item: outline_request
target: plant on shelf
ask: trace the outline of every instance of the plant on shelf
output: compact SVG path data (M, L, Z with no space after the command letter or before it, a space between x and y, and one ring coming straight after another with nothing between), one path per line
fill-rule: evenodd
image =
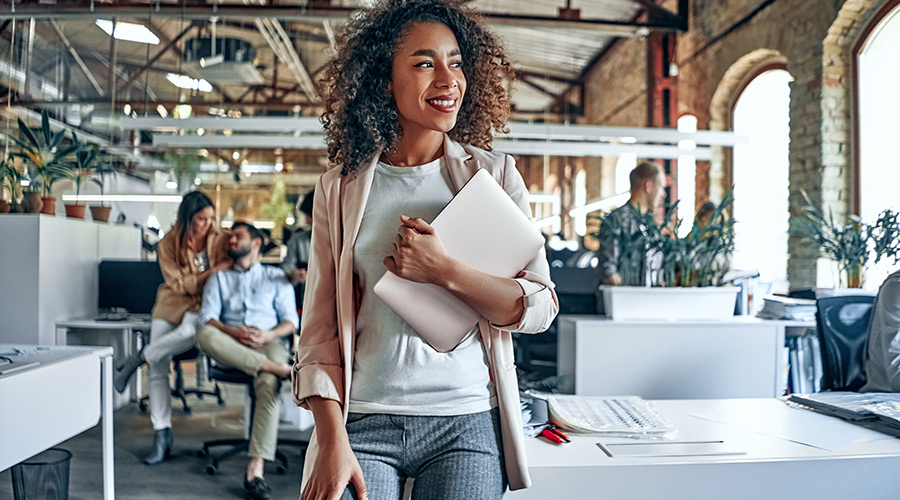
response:
M97 162L99 151L95 148L86 148L82 147L76 152L75 161L63 163L53 167L56 174L61 178L65 178L73 181L76 191L74 204L66 204L66 212L68 217L84 219L85 205L78 203L80 194L81 186L86 182L93 182L98 185L102 185L97 170ZM78 144L76 137L74 142Z
M817 245L821 254L837 263L842 275L843 285L850 288L861 288L863 281L863 273L870 260L874 257L874 264L885 258L892 258L895 265L900 259L900 225L897 213L889 209L882 211L874 224L867 224L857 215L848 215L843 223L837 222L829 208L827 215L805 192L801 193L804 199L804 205L800 208L803 216L792 221L790 233L809 240Z
M116 176L117 172L116 168L109 162L105 163L98 160L95 169L94 167L95 176L91 181L98 185L101 198L99 206L91 206L90 208L93 220L100 222L107 222L109 218L111 207L105 205L103 199L105 191L105 184L107 176Z
M0 161L0 213L9 213L19 198L21 189L20 184L22 177L21 173L14 167L11 159ZM4 196L5 192L9 192L10 199L8 201Z
M58 166L64 161L67 156L76 152L82 147L75 139L69 147L60 147L65 135L65 129L54 134L50 129L49 116L45 109L42 113L40 133L36 134L20 118L18 119L19 137L13 139L23 150L11 154L23 159L29 167L29 175L30 179L29 192L40 192L44 200L44 209L41 213L55 214L55 199L52 195L52 187L55 182L60 179Z

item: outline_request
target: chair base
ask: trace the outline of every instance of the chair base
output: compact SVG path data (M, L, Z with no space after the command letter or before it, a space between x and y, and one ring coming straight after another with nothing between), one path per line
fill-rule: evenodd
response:
M220 388L217 383L212 391L193 388L189 389L171 389L171 397L181 400L183 412L190 415L192 410L188 403L186 397L189 395L193 395L202 400L204 395L213 396L217 399L217 404L221 407L226 406ZM148 407L149 396L142 396L138 403L140 412L145 413Z
M202 458L209 457L205 470L209 475L213 475L217 474L219 463L239 453L248 451L249 447L249 439L243 438L234 438L230 439L221 439L205 441L201 449L197 453L198 457ZM282 475L286 473L288 466L287 457L280 451L276 449L275 457L276 467L276 472ZM308 446L308 442L303 440L287 439L278 438L277 446L297 446L304 449ZM209 449L220 446L226 446L230 447L217 455L212 455Z

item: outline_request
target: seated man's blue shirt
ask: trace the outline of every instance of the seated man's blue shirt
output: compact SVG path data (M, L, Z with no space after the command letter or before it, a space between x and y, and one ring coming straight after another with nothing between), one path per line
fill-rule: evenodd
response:
M198 321L200 328L213 318L229 326L253 326L265 330L273 329L283 321L289 321L294 325L295 329L299 327L299 319L295 306L294 290L281 269L257 263L245 270L236 265L231 269L214 273L208 280L204 289L201 309Z

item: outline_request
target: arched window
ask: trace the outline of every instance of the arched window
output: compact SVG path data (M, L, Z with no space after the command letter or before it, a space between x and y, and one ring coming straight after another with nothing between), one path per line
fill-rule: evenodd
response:
M896 6L882 17L876 19L870 29L869 35L862 43L858 56L858 143L859 163L857 191L858 213L865 222L873 223L880 212L886 209L900 210L900 198L897 193L897 187L900 183L900 162L895 150L898 141L897 132L897 118L900 114L900 99L895 86L900 78L900 67L897 63L897 56L900 52L900 6ZM877 289L887 275L897 267L889 261L869 267L865 275L865 288Z
M744 89L736 101L733 114L733 129L736 134L749 137L749 142L736 145L733 152L733 163L735 238L734 268L745 270L758 269L761 281L773 283L773 292L784 292L788 291L787 272L789 213L788 197L789 191L789 135L790 75L785 69L769 69L756 76Z

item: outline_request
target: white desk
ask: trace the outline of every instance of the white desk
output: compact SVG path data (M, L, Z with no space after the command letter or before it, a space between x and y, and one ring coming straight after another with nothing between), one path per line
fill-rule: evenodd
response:
M895 473L900 467L900 441L827 416L792 408L775 399L741 399L737 400L688 400L655 402L662 415L678 429L677 441L724 441L728 447L746 454L729 456L610 458L595 443L632 443L636 440L574 436L571 444L555 445L540 439L527 439L526 446L533 486L525 490L507 493L507 500L588 499L619 500L655 499L730 500L790 499L842 500L851 499L893 499L899 496ZM857 438L858 444L830 451L786 440L791 436L803 435L833 442L835 438ZM749 419L768 423L762 426L781 438L748 430L736 415L745 415ZM717 414L725 416L720 423L698 418L692 414ZM862 442L875 437L876 441Z
M638 395L646 399L691 399L776 397L782 395L786 380L784 342L786 328L815 327L814 323L763 320L742 315L726 321L615 321L596 316L562 316L559 321L558 374L565 377L564 392L590 396Z
M117 363L139 351L143 343L149 340L149 334L151 322L150 317L136 316L123 321L98 321L92 318L74 318L56 322L56 345L109 345L114 347L114 362ZM134 401L138 401L142 394L142 372L139 368L130 384L127 396L120 396L117 392L113 396L114 409L118 409ZM87 334L78 332L97 331L102 332L101 336ZM142 338L141 333L148 333L148 338Z
M0 470L4 470L101 423L102 427L103 482L104 500L114 500L113 424L112 405L112 347L42 347L18 345L26 353L38 349L37 353L10 358L39 362L39 364L0 376ZM5 353L13 350L16 346L0 345L0 352Z

